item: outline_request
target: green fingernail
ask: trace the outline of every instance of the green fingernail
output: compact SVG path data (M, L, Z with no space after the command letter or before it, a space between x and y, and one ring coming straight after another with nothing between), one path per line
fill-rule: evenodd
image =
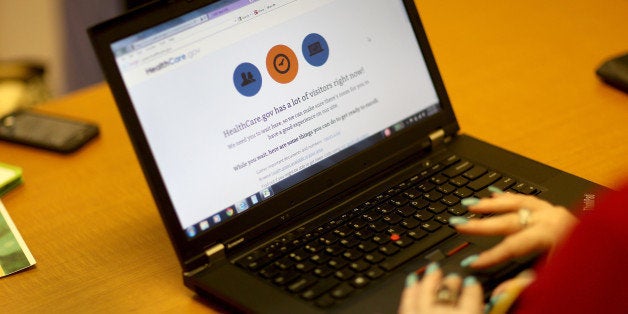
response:
M454 225L466 224L469 220L467 218L459 216L453 216L449 218L449 224Z
M461 204L464 206L470 206L478 204L480 200L479 199L474 197L469 197L471 198L465 198L461 200Z
M484 313L490 313L494 307L497 302L502 298L503 294L504 293L502 293L492 296L488 303L487 302L484 309Z
M429 264L425 272L426 275L430 274L439 269L439 267L438 263L434 262L433 262Z
M414 273L410 273L406 278L405 285L407 287L409 287L415 284L418 280L418 276L413 272Z
M468 267L478 259L480 257L476 254L469 256L464 259L460 262L460 266L465 267L465 268Z
M496 187L491 185L491 186L488 187L488 191L492 193L501 194L505 192L499 188Z
M478 283L477 279L473 276L469 276L465 278L463 282L463 286L466 287L472 285L474 285Z
M495 295L490 298L489 302L494 305L495 304L503 297L503 293L498 293L500 294Z
M456 273L450 273L445 277L451 278L455 277L459 277L460 276Z

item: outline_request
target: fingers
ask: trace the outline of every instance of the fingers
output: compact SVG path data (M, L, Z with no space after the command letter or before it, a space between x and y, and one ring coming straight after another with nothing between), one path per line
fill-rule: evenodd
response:
M470 202L473 205L467 206L469 210L476 213L501 213L517 211L522 208L526 208L533 211L553 206L550 203L533 196L509 193L503 193L501 194L493 194L493 197Z
M418 313L424 313L431 306L433 299L443 275L437 263L431 263L426 270L423 280L419 281L415 272L407 276L404 291L403 291L398 312L403 314Z
M533 282L535 278L535 273L530 270L525 270L515 277L499 285L494 291L489 302L486 304L486 312L491 313L506 313L512 308L512 304L516 301L521 292Z
M419 284L417 302L422 305L428 305L432 303L440 282L443 276L443 274L438 264L431 263L426 270L424 277Z
M479 282L473 277L468 277L464 279L462 291L460 297L458 306L462 309L466 310L470 313L482 313L483 309L482 302L477 300L483 300L483 290Z
M518 287L526 287L533 282L536 277L536 273L531 269L526 269L518 274L517 276L513 278L503 282L494 289L492 293L492 297L494 297L517 288Z
M545 245L544 240L538 237L536 232L532 230L526 230L507 237L502 241L491 248L483 252L471 263L468 266L472 268L487 268L508 260L526 255L530 253L544 249Z
M504 214L497 216L480 219L473 219L464 223L455 225L457 230L463 233L475 235L507 235L521 230L521 227L519 223L519 218L517 214L513 213L509 214Z
M418 280L416 274L412 273L406 278L406 287L403 293L399 309L399 313L407 314L414 313L482 313L483 307L483 294L481 284L473 277L466 277L463 282L461 277L455 274L450 274L444 277L442 271L436 263L432 263L428 267L422 280Z

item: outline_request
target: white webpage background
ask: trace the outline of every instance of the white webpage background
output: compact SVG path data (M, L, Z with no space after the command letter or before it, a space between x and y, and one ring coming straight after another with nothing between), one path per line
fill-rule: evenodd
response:
M437 99L401 1L359 0L340 0L295 17L284 23L250 35L241 41L188 62L182 62L133 86L129 91L140 120L183 228L208 217L261 190L266 184L258 179L256 171L321 139L336 134L335 140L324 142L321 157L329 156L357 140L373 134L437 102ZM325 120L369 102L376 98L378 102L360 113L357 117L335 124L280 151L237 171L234 166L283 143L299 134L301 130L293 131L287 136L278 136L272 139L262 136L231 149L227 145L243 135L260 130L364 80L369 80L368 86L337 100L333 114L321 116L321 121L311 121L301 129L308 131ZM341 88L337 87L295 107L274 115L266 122L258 123L226 139L223 131L234 127L238 122L253 118L284 104L291 99L333 81L339 77L363 68L364 73ZM295 80L287 84L279 84L270 77L265 66L266 53L277 44L287 45L297 54L299 70ZM235 69L241 62L251 62L261 71L263 81L260 92L252 97L244 97L235 90L232 78ZM329 46L329 59L322 67L315 67L308 64L301 54L301 41L310 33L318 33L325 38ZM273 14L266 14L265 19L273 19Z

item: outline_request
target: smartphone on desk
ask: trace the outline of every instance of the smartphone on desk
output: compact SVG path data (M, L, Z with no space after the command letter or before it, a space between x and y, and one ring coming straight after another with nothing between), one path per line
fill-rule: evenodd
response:
M0 118L0 139L63 153L69 153L75 151L100 133L97 125L91 122L81 121L69 118L25 110L19 110Z

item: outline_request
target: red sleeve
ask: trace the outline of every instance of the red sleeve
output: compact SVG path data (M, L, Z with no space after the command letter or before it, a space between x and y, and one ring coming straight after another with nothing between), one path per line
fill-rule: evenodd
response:
M595 205L595 209L584 213L579 224L575 227L572 233L546 264L539 268L537 278L520 297L514 310L518 313L626 313L628 309L628 183L617 192L610 193Z

